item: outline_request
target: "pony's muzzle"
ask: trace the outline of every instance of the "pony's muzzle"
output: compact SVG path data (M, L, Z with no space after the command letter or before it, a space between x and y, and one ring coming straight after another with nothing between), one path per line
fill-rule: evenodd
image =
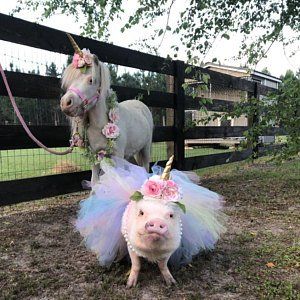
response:
M73 95L66 95L61 98L60 104L61 110L65 113L69 115L70 114L72 114L72 109L74 104L74 100Z
M65 96L61 98L60 104L62 109L69 109L73 104L73 99L72 95L68 95L66 98Z

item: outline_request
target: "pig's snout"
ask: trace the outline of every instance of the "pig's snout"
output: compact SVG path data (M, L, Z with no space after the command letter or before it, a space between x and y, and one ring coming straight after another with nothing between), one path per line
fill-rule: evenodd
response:
M156 233L162 235L166 234L168 230L168 227L162 220L158 219L154 219L149 221L145 224L145 228L148 234L149 233Z

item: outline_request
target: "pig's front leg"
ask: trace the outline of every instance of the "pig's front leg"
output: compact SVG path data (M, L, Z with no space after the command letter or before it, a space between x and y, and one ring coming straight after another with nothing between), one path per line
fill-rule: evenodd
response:
M135 287L137 283L139 273L141 265L140 263L140 259L137 254L129 249L128 248L131 261L132 264L129 277L127 283L127 288Z
M167 263L169 259L169 258L166 259L158 262L158 264L159 268L165 280L167 285L169 286L173 284L176 284L176 282L169 270L168 265L167 267Z

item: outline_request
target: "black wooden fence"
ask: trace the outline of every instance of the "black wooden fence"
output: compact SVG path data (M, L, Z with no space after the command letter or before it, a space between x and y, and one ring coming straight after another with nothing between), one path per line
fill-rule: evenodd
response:
M185 109L200 109L199 99L186 96L182 85L186 78L194 78L194 72L202 72L210 74L210 82L229 88L245 91L257 97L270 91L268 87L249 81L193 66L192 72L187 75L185 71L187 65L182 61L173 61L167 59L74 35L75 39L79 45L89 49L93 53L97 55L100 60L105 62L174 76L174 93L153 91L149 92L145 90L118 86L112 87L117 93L120 102L143 94L142 101L150 107L174 108L174 126L155 127L153 142L168 141L174 141L175 166L183 170L189 170L243 160L251 155L252 149L209 155L185 158L185 139L206 138L218 138L242 136L247 127L197 127L184 131ZM81 190L81 180L90 178L90 171L79 172L0 182L0 206L74 192ZM2 40L69 55L73 55L73 48L64 32L9 16L0 14L0 40ZM14 96L29 98L50 99L59 99L60 91L60 84L57 78L7 71L6 74ZM27 136L20 125L0 125L0 150L15 149L28 149L37 147ZM64 126L31 126L30 128L36 137L49 147L63 147L68 146L69 136L69 129ZM224 111L232 106L231 102L215 99L212 104L207 105L207 109L211 111ZM0 95L7 96L3 82L0 79Z

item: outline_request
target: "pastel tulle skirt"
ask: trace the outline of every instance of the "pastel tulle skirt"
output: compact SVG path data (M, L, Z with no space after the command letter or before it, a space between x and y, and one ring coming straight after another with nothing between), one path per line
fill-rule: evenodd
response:
M102 266L110 266L112 262L122 258L127 255L127 246L121 231L121 225L122 217L127 205L130 201L130 197L135 191L140 189L142 185L152 174L147 173L144 168L134 165L122 159L114 157L114 166L104 162L100 163L105 175L100 176L100 181L94 186L90 197L80 202L80 208L78 217L76 221L76 227L79 232L83 236L86 247L96 254ZM181 188L183 199L179 200L186 206L186 213L182 213L181 217L183 226L183 233L180 247L174 252L169 261L170 267L177 268L192 261L193 256L197 254L202 250L212 250L220 236L225 230L224 223L225 217L221 210L222 206L222 197L215 193L190 181L186 174L177 170L171 170L171 177ZM162 169L156 166L152 171L159 175Z

